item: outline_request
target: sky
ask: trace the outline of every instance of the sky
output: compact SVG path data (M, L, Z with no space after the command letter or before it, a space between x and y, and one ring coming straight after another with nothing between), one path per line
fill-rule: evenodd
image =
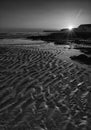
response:
M66 28L70 26L76 27L80 25L81 24L91 24L91 0L0 0L0 28L17 28L40 29L59 29Z

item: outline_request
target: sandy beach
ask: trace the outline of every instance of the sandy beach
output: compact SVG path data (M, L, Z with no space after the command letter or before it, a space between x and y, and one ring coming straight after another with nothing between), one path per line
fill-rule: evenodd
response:
M68 45L55 46L53 43L47 44L43 42L39 44L39 42L35 44L29 42L29 41L11 39L1 42L0 47L0 128L3 128L7 130L15 130L24 128L28 130L58 130L62 127L62 130L69 130L67 129L74 130L81 130L89 125L91 128L90 120L89 115L90 117L91 101L91 71L90 66L85 65L81 65L80 63L75 62L70 59L70 56L75 55L79 55L81 52L78 50L73 49L69 49Z

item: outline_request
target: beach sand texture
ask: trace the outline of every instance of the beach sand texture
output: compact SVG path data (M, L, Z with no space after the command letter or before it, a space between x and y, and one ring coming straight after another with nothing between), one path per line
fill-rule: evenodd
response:
M12 45L6 44L8 45L0 45L0 130L57 130L83 130L91 129L91 87L90 70L88 71L85 66L81 66L70 60L65 59L65 49L63 48L57 49L57 47L49 46L45 45L41 46L17 45Z

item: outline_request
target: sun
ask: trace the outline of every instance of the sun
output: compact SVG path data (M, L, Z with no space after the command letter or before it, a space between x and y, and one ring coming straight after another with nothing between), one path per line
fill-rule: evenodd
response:
M73 29L73 26L69 26L68 29L71 30Z

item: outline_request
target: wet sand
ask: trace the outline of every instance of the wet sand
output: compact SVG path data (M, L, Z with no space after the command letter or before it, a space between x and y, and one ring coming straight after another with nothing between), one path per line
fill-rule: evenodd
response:
M20 129L35 130L76 130L91 129L90 119L91 111L91 81L90 73L91 75L91 70L88 66L84 66L70 59L70 56L82 54L79 50L69 49L69 46L56 46L52 43L48 44L34 44L36 45L30 44L18 44L14 42L14 44L1 44L0 47L0 128L8 130L16 130Z

